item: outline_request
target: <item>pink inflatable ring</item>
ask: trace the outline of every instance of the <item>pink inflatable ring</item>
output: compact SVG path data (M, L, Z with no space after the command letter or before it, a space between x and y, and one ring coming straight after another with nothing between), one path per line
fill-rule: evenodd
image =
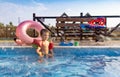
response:
M25 21L19 24L17 28L16 29L16 35L19 39L27 44L33 44L31 43L35 40L33 39L41 39L40 34L39 35L39 36L35 38L31 37L26 33L28 29L33 28L31 29L35 29L39 34L40 32L40 30L44 28L41 24L31 20L26 20L28 21Z

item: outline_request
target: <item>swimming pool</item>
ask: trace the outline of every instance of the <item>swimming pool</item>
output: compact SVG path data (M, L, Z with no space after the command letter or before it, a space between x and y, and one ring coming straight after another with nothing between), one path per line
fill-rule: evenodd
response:
M38 60L39 56L36 53L34 48L28 47L1 47L0 50L0 77L120 77L120 72L119 74L120 68L120 47L98 47L59 47L55 47L54 50L54 58L46 60L42 63L39 63Z

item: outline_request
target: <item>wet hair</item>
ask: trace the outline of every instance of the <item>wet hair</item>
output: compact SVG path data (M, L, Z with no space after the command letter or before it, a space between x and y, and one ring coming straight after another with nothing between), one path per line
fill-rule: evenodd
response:
M50 32L46 29L43 29L40 31L40 35L43 35L43 33L48 33Z

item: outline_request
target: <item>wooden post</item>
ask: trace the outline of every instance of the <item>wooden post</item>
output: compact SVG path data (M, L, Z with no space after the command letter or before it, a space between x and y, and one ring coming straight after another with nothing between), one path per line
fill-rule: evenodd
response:
M81 17L83 17L83 13L81 11L80 16ZM82 24L83 24L82 20L81 23Z
M35 21L35 17L36 17L34 12L33 15L33 21Z
M83 32L82 34L82 29L80 25L80 40L82 40L83 35L82 37ZM83 13L81 11L80 16L81 17L83 17ZM82 20L80 23L81 24L83 24Z
M37 20L36 19L35 17L36 17L34 12L33 14L33 21ZM35 37L35 28L33 31L33 37Z
M82 40L82 30L80 26L80 40Z

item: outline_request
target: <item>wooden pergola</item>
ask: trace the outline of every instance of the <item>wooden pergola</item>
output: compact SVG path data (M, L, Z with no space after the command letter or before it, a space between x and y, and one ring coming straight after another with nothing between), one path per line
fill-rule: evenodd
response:
M93 16L86 14L84 17L82 12L81 14L80 12L80 16L69 16L65 13L64 13L60 16L36 16L34 12L33 15L33 20L35 21L37 20L39 22L52 33L55 34L55 32L54 32L47 27L42 21L42 20L47 19L56 19L56 32L58 37L62 37L59 35L62 31L63 35L61 36L66 38L65 39L71 38L75 38L76 36L76 39L82 40L83 39L86 37L91 37L96 40L96 35L100 34L104 34L102 35L106 36L116 29L117 28L118 28L120 24L119 24L113 28L114 29L108 32L108 29L106 23L108 22L105 23L106 27L102 28L98 29L100 28L91 28L87 30L88 31L82 29L81 24L86 23L90 21L95 18L102 17L104 17L106 20L107 21L107 18L113 18L120 17L120 16Z

